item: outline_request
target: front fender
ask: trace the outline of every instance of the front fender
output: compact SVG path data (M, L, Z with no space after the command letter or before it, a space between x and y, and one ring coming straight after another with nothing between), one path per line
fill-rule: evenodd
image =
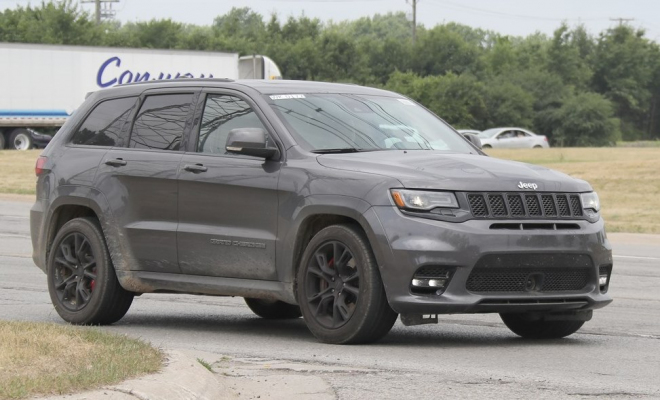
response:
M279 280L286 283L295 281L295 272L297 268L297 260L304 250L298 242L299 236L306 223L311 218L321 215L345 217L356 221L365 232L371 244L378 263L380 266L383 255L379 247L374 245L376 236L370 222L364 215L372 206L361 198L339 195L314 195L305 197L296 207L290 210L281 210L278 228L278 237L279 237L276 260Z

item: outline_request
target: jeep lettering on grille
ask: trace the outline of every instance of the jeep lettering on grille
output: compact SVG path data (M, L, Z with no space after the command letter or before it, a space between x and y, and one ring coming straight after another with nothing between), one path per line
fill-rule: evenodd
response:
M536 190L538 189L538 185L535 183L529 183L519 182L518 187L518 188L523 189L529 189Z

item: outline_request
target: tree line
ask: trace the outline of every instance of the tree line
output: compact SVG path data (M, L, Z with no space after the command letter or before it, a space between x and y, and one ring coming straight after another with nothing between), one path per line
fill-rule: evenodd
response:
M560 25L551 36L538 33L524 37L515 37L454 23L417 28L417 39L413 45L410 24L403 12L361 18L357 20L325 23L302 15L281 20L275 15L263 16L247 8L237 8L215 18L211 26L185 24L166 19L124 23L115 21L96 24L91 16L70 0L4 10L0 15L0 42L10 42L238 52L242 55L266 54L279 65L285 79L315 80L354 83L393 90L414 98L457 128L485 129L500 126L520 126L548 136L555 146L611 146L618 140L660 139L660 45L645 37L644 31L624 24L593 35L582 26Z

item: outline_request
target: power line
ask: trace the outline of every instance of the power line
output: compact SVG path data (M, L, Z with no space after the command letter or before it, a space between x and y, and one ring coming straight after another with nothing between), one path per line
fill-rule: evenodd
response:
M636 19L634 18L610 18L610 21L617 21L620 23L617 25L622 26L623 23L626 22L634 21Z
M446 7L467 11L474 13L487 15L491 15L508 18L531 20L554 21L568 21L572 20L579 21L603 21L607 18L564 18L548 17L514 14L491 10L468 6L443 0L428 0L437 5L442 5Z

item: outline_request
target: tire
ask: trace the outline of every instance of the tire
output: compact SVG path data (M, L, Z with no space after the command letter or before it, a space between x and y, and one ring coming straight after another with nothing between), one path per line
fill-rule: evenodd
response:
M30 150L33 146L33 142L29 132L25 129L20 128L12 131L9 142L9 147L16 150Z
M103 234L97 220L89 218L76 218L64 224L55 237L48 259L47 270L48 286L51 300L58 314L67 322L78 325L107 325L118 321L126 314L134 298L134 294L123 289L119 283L106 246Z
M482 149L491 149L492 147L491 145L487 144L485 145L484 146L483 144Z
M244 298L245 301L248 306L256 315L265 319L296 319L302 316L299 306L275 300L268 300L249 298Z
M539 145L536 145L532 147L535 149L539 149L543 148L543 147Z
M570 335L578 331L583 325L585 321L547 321L540 319L531 320L526 314L508 313L499 315L507 327L514 333L524 338L531 339L559 339Z
M305 249L297 275L297 296L302 314L308 328L316 338L325 343L342 344L371 343L381 338L390 331L398 316L389 306L376 261L367 239L361 229L352 225L333 225L323 229L314 236ZM335 258L339 259L335 265Z

